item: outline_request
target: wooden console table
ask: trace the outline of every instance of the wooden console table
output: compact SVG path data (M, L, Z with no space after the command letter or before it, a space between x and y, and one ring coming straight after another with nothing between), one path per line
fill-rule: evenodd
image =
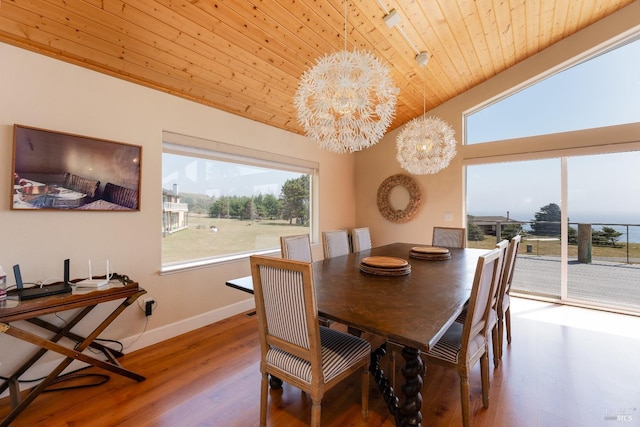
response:
M0 427L6 427L75 360L78 360L139 382L143 381L145 377L123 368L116 359L122 356L121 352L109 348L94 341L124 310L146 292L135 282L120 283L112 281L107 287L99 289L79 289L74 287L73 293L46 297L23 301L8 299L0 302L0 332L37 346L40 349L21 365L9 378L0 384L0 394L9 388L12 410L4 419L0 420ZM23 397L19 387L19 378L49 350L66 356L64 360L38 385L32 389ZM97 326L93 332L84 337L71 332L74 327L99 304L120 299L124 299L122 303ZM80 309L78 313L63 326L59 327L40 319L42 315L65 311L71 309ZM11 323L22 320L54 333L54 336L47 339L15 326ZM83 353L89 346L103 353L108 360L104 361ZM57 342L65 337L77 343L72 349Z

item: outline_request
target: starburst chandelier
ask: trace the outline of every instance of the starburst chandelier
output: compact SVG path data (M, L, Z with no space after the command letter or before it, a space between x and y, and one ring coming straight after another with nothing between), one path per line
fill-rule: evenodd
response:
M318 59L313 67L302 74L294 99L294 104L297 110L299 123L305 129L307 136L320 145L321 148L337 153L354 152L374 145L382 138L394 115L398 90L394 85L390 75L390 70L369 52L361 51L347 52L347 8L345 0L344 50Z
M397 136L396 143L397 153L396 157L402 168L415 175L434 174L448 166L450 162L456 155L456 141L454 137L454 131L449 124L437 117L426 117L426 100L423 77L423 115L410 121ZM425 66L428 59L426 52L422 52L416 58L418 64Z

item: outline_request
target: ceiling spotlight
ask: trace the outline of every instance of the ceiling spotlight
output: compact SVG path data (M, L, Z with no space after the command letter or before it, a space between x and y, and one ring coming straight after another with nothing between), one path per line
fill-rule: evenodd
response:
M419 52L421 53L417 54L415 58L418 65L422 67L423 67L428 63L429 59L429 54L426 52Z
M388 28L392 28L399 24L401 20L400 16L395 9L392 9L383 19L386 24Z

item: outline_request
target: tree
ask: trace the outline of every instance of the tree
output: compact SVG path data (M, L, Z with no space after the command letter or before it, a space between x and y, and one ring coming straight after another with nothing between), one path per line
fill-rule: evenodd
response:
M223 216L225 212L224 211L226 205L223 200L224 199L220 198L215 200L214 201L209 207L208 215L212 218L219 218Z
M281 191L280 198L282 209L282 215L283 219L288 219L291 225L295 217L298 223L305 223L309 217L309 205L310 183L308 175L302 175L298 178L287 180L283 185Z
M603 226L601 230L594 230L592 233L592 243L597 246L608 246L615 247L622 233L617 231L611 227Z
M254 203L252 198L248 197L243 197L242 206L242 210L240 214L240 219L244 220L245 219L253 220L256 216L256 211Z
M523 229L521 224L509 224L502 227L501 232L501 239L505 239L510 240L517 235L523 235L524 233Z
M479 226L474 223L469 223L468 225L467 236L467 240L470 241L482 241L486 238L482 230Z
M533 234L543 236L558 236L560 233L561 210L559 206L553 202L540 208L540 210L535 215L535 219L531 221L531 226Z
M274 219L279 217L280 213L280 206L277 198L272 194L268 194L263 198L262 203L263 215L269 218Z
M577 231L574 227L568 226L568 244L577 244L578 242L578 238Z

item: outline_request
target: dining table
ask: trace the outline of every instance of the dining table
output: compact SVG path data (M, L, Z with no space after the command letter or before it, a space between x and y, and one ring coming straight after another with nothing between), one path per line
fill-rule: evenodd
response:
M389 379L380 367L380 358L386 354L385 345L373 351L370 370L398 426L421 426L422 378L426 371L419 353L430 351L463 310L470 295L478 259L487 250L464 248L447 248L449 257L428 259L414 257L417 252L429 246L418 243L393 243L362 251L313 262L313 269L319 315L347 326L350 330L370 333L402 347L403 367L401 371L404 381L401 387L402 400L397 395ZM378 270L367 268L367 261L385 259L395 262L407 261L403 273L386 274L384 269ZM226 285L249 292L253 292L251 277L227 280Z

